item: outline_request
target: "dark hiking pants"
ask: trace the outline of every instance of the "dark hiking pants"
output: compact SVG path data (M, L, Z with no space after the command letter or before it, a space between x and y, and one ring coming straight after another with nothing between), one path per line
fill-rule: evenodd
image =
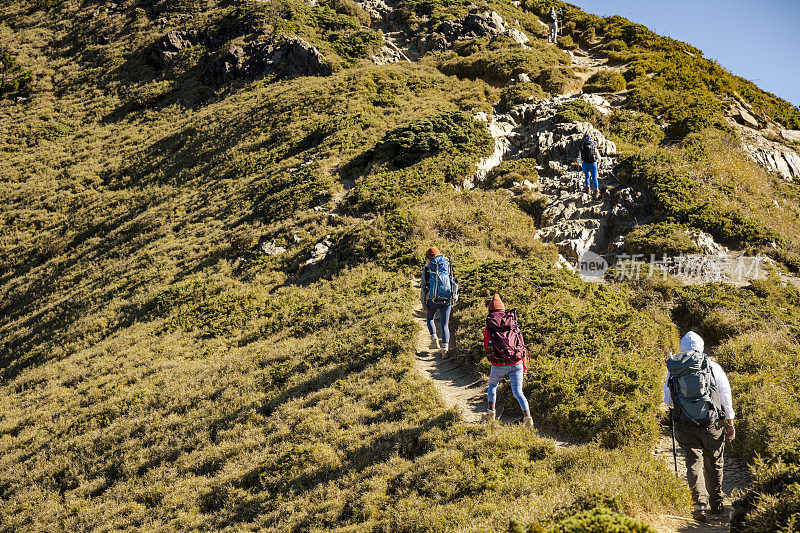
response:
M686 428L675 425L675 437L685 455L687 474L687 479L695 504L716 505L723 502L722 483L723 476L725 433L723 421L719 421L714 425L708 428Z

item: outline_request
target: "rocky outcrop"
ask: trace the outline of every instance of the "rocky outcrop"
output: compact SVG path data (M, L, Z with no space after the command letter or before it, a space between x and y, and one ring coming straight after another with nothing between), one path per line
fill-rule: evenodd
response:
M332 74L332 69L323 56L315 47L299 37L288 37L276 44L272 42L251 43L243 47L233 44L224 55L208 64L206 70L207 83L218 84L244 77L253 77L267 73L273 73L281 77L312 76L326 76Z
M176 30L169 32L156 42L153 46L148 58L151 64L157 68L162 68L176 56L181 51L201 44L207 40L206 36L195 30L180 31Z
M800 154L797 149L790 147L794 142L795 135L800 133L789 130L783 130L779 133L775 133L772 129L765 131L773 132L769 140L763 132L731 122L731 125L738 131L742 147L751 159L767 169L779 175L788 182L800 178ZM777 142L770 139L783 139L785 142Z
M266 64L279 74L290 77L297 76L326 76L332 74L332 69L323 56L315 47L299 37L290 37L285 39L272 51Z
M476 12L469 13L462 21L446 21L438 26L437 32L442 34L451 43L460 40L468 40L485 37L492 38L502 34L506 31L506 26L501 16L495 12L491 11L482 13Z
M479 162L476 174L464 186L472 186L482 181L491 170L501 162L525 157L537 159L539 173L538 190L549 199L542 214L541 227L538 235L543 241L554 243L562 256L576 264L588 250L603 256L613 253L620 248L629 229L646 218L644 193L629 187L621 187L613 177L612 171L617 153L617 146L589 123L556 123L555 116L559 106L576 97L557 97L515 106L506 114L493 115L477 114L475 118L485 121L495 141L495 149L493 154ZM599 176L608 193L601 199L592 199L583 189L583 176L576 164L580 143L587 133L597 141L601 157L599 164ZM605 110L610 109L610 103L595 95L579 97Z
M359 5L370 15L372 28L382 32L384 44L380 51L371 57L372 61L381 65L398 61L415 61L427 53L433 51L443 51L452 47L456 42L478 38L495 39L502 35L506 35L524 48L529 39L519 28L510 28L498 13L491 11L481 12L474 8L463 20L443 22L432 31L422 32L412 30L409 25L398 19L393 0L358 0Z

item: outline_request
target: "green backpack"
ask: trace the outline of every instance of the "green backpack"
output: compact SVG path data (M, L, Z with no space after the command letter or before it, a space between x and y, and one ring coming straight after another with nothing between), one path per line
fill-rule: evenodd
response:
M704 353L693 350L688 352L672 354L665 364L670 374L668 385L672 398L674 407L672 411L673 421L678 425L689 428L705 428L714 424L724 416L720 400L719 393L708 358Z

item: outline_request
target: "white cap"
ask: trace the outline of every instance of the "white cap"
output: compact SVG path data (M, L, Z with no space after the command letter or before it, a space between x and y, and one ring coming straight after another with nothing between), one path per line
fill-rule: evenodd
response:
M690 330L686 335L684 335L680 342L680 348L681 352L686 352L694 350L700 352L704 352L704 342L702 338L696 333Z

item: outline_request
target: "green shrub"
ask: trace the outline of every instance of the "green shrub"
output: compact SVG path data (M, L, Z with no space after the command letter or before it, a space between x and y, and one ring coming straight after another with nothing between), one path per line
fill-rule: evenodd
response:
M558 46L563 49L568 50L574 50L580 47L578 44L574 42L573 37L569 35L565 35L558 38Z
M352 161L347 172L357 173L369 169L367 175L360 179L350 201L359 211L393 209L400 206L406 198L420 196L429 190L446 182L459 184L474 171L474 166L478 159L489 154L495 144L484 125L465 113L458 112L437 114L400 127L390 132L373 148Z
M625 533L656 533L655 529L643 522L621 515L602 507L597 507L565 519L558 523L550 530L554 533L606 533L610 531Z
M663 129L655 123L654 119L649 115L622 109L615 109L610 115L608 128L609 132L624 141L639 146L661 143L665 136Z
M372 30L361 30L355 32L339 33L335 32L330 35L328 39L333 45L335 51L342 56L353 59L358 58L365 58L375 53L382 45L382 37Z
M577 99L566 102L557 108L555 118L555 123L584 122L588 122L594 125L602 124L603 116L595 107L584 100Z
M618 72L609 70L600 70L589 78L583 88L583 91L588 93L607 92L616 92L624 90L626 86L626 82L624 76Z
M389 133L385 138L374 150L375 155L373 162L389 162L392 167L403 168L418 163L422 159L447 152L458 153L474 151L478 152L486 148L490 139L484 125L465 113L446 113L432 116L401 127Z
M736 510L731 523L731 531L738 533L765 533L779 531L796 531L800 521L800 446L797 442L784 448L768 459L757 458L754 467L756 481L754 487L743 497L743 507Z
M514 183L520 183L526 180L535 185L538 181L537 161L532 158L523 158L515 160L504 161L490 171L480 185L484 188L490 189L503 188L510 189L514 187Z
M540 45L534 44L527 49L515 48L509 48L497 50L485 50L473 53L466 57L450 57L444 56L439 68L443 73L471 79L482 79L493 83L506 84L514 77L520 74L525 73L534 78L548 66L568 63L568 59L564 57L560 51ZM567 73L561 76L566 79ZM570 69L564 69L566 73Z
M660 220L685 224L710 233L718 241L731 246L751 245L758 246L781 241L781 237L775 231L763 226L738 209L726 207L716 198L713 190L692 179L687 165L681 159L679 154L650 148L641 150L621 159L616 173L623 182L645 187L651 195L654 213Z
M512 108L517 105L531 101L536 101L545 98L546 94L542 88L538 84L531 82L525 82L506 87L500 92L500 99L496 107L497 111L501 113L507 112Z
M625 237L625 250L630 254L643 254L647 256L654 255L658 256L665 255L673 256L683 254L701 253L701 249L691 240L688 234L689 228L681 224L667 223L655 223L643 226L638 226Z
M32 72L24 70L17 60L6 49L0 49L0 97L11 95L24 94L29 92L32 82Z
M575 74L573 68L563 67L551 67L541 71L536 80L546 91L552 94L565 94L577 91L583 86L583 80Z

